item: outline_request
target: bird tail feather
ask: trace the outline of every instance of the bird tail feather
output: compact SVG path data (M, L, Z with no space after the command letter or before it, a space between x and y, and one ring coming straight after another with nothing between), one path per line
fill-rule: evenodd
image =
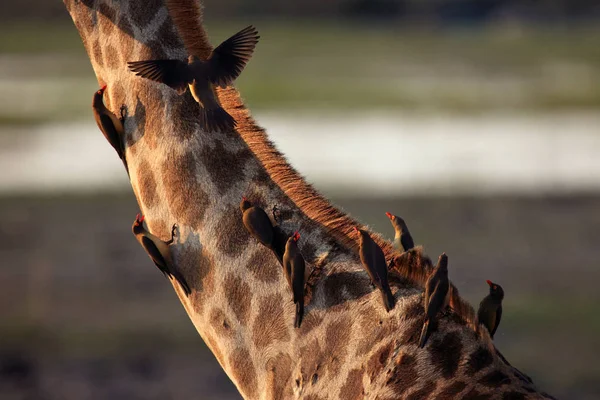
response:
M182 274L177 271L172 271L172 275L174 279L178 282L184 291L187 297L191 294L191 290L186 280L183 276Z
M294 326L296 328L300 328L301 323L302 323L304 311L304 305L303 301L299 301L296 305L296 310Z
M223 132L232 131L237 124L234 118L229 114L221 107L214 108L202 108L201 117L201 121L205 129L209 131Z
M383 302L387 311L389 312L390 311L394 308L395 304L395 300L394 295L393 295L389 286L388 286L381 290L381 291Z

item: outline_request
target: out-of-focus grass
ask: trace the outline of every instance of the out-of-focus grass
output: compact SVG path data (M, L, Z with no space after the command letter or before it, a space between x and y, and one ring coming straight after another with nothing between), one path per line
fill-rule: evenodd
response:
M335 109L411 109L466 113L476 113L497 110L524 111L550 111L600 107L600 35L598 29L527 29L499 27L459 30L422 29L411 27L318 21L314 22L234 21L221 22L210 20L206 27L214 44L251 22L259 28L261 37L254 56L236 83L252 109L316 109L321 111ZM49 24L21 25L0 26L0 122L62 120L89 117L89 99L97 84L77 31L72 24L53 25Z

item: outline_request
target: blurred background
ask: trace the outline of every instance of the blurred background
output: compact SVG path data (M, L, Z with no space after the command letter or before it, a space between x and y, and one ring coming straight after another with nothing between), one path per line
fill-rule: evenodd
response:
M295 166L338 205L390 238L392 234L385 210L405 217L417 242L433 257L445 250L451 258L451 279L475 307L487 292L486 278L501 284L505 289L504 314L495 342L512 363L532 376L537 385L562 399L600 399L600 312L600 263L600 3L589 0L328 0L293 2L242 0L205 0L206 29L215 44L252 22L263 36L253 58L236 83L257 119ZM25 0L0 3L0 212L0 398L5 399L235 399L239 396L195 331L175 295L131 235L129 226L138 209L122 166L95 126L89 105L97 83L75 27L60 1Z

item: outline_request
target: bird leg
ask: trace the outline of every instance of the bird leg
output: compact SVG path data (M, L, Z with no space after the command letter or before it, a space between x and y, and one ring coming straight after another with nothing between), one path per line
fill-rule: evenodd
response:
M124 104L122 104L120 108L120 119L121 123L124 123L125 119L127 116L127 106Z
M280 220L281 216L280 210L278 209L277 205L274 205L272 209L272 214L274 222L278 225L280 224Z

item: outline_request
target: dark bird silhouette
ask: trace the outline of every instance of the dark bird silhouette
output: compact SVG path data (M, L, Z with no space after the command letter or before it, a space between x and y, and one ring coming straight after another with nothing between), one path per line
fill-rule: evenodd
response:
M449 283L448 276L448 258L444 252L439 258L436 266L429 277L426 283L425 290L424 303L426 316L420 338L419 347L423 349L432 331L432 327L435 323L438 312L443 311L448 304Z
M492 339L500 323L502 314L502 301L504 297L504 292L501 286L489 280L487 280L490 290L490 292L480 303L478 311L478 319L479 323L484 325L488 330Z
M414 248L414 243L413 239L405 222L401 217L394 215L386 211L386 215L390 220L392 224L395 231L395 235L394 242L395 246L400 250L407 251Z
M280 237L283 233L279 229L275 230L267 214L262 208L255 206L247 199L243 196L240 206L242 213L242 221L249 233L263 245L273 251L280 264L283 265L283 257L285 242L281 245Z
M172 256L170 246L173 242L177 225L173 226L170 240L165 242L152 234L144 228L143 223L145 217L138 214L132 226L132 230L136 238L141 245L158 268L166 277L175 279L181 286L187 296L191 295L191 290L183 275L177 270L173 264Z
M354 227L359 237L359 253L361 261L369 276L372 282L381 292L384 305L388 312L394 308L395 304L395 299L391 291L388 280L388 271L384 253L380 247L370 236L366 231Z
M169 86L174 89L180 94L184 93L189 86L191 94L201 107L201 122L207 131L230 131L234 129L237 121L222 108L215 91L215 86L225 87L231 84L240 74L251 57L259 38L257 29L252 26L248 26L225 41L215 48L207 60L202 60L194 55L190 55L187 62L167 59L128 62L129 69L137 75Z
M299 232L295 232L287 241L283 258L284 271L289 285L293 293L293 301L296 305L296 312L294 326L295 328L299 328L303 319L304 309L305 266L305 261L298 248L297 243L300 238Z
M128 173L128 168L124 153L124 143L125 133L123 125L124 112L124 108L121 109L121 119L117 118L104 104L103 99L104 92L107 86L105 85L93 94L92 109L96 123L106 139L115 150L122 161Z

